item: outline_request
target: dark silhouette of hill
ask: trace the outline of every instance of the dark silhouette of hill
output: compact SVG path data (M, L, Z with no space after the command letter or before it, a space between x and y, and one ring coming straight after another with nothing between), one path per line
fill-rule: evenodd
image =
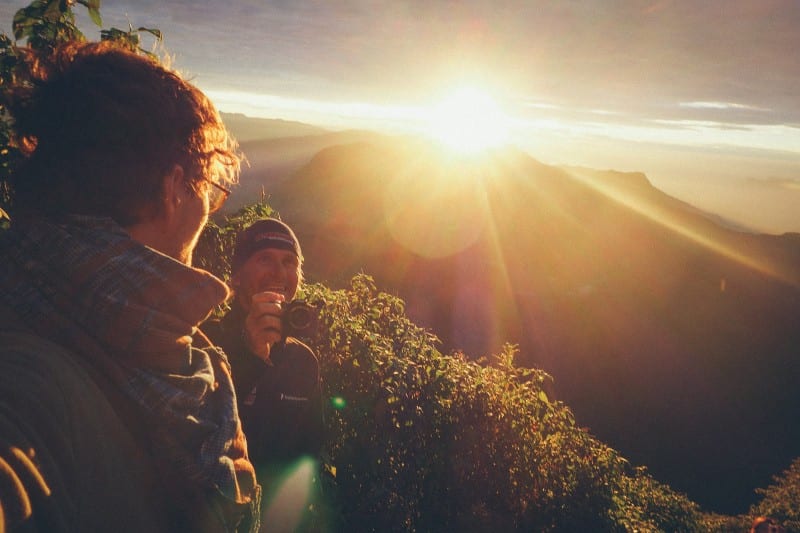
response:
M327 132L323 128L303 123L278 119L270 119L250 117L239 113L220 113L222 119L226 126L240 143L259 140L289 137L301 137L322 134Z
M303 244L308 278L336 285L360 270L373 275L381 286L405 299L410 317L435 331L446 349L462 349L470 355L490 354L506 341L520 344L520 363L542 367L554 376L556 395L574 409L578 421L635 463L648 466L653 474L710 509L730 513L742 512L757 498L752 489L765 486L800 453L800 365L796 362L800 343L800 234L772 236L735 232L651 186L644 174L547 166L516 150L499 150L479 159L448 158L427 144L375 137L370 140L324 148L288 180L271 182L270 203L294 226Z
M319 133L308 135L290 135L294 131L300 131L293 126L285 129L285 124L275 124L271 122L284 122L261 119L268 123L269 129L259 129L259 123L248 120L244 123L255 131L261 131L262 138L240 142L240 147L247 160L243 166L239 185L233 189L230 199L226 204L224 212L235 211L239 207L259 201L263 192L269 196L278 183L290 176L301 167L309 162L316 153L326 147L352 143L360 140L376 138L377 134L355 130ZM229 126L238 139L237 130L233 126ZM272 134L281 136L271 138Z

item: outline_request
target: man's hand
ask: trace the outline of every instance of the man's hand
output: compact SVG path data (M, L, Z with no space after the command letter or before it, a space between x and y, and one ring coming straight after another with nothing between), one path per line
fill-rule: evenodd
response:
M250 351L266 362L269 361L271 346L282 339L282 304L285 297L281 294L267 291L255 294L252 298L249 312L244 322L244 337Z

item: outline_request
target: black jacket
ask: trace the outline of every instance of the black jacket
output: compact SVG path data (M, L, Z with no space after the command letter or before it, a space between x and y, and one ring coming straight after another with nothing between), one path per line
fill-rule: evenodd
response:
M321 449L323 428L321 390L318 360L311 349L297 339L291 338L272 347L269 365L248 350L242 333L246 314L235 304L234 309L221 320L206 322L201 329L210 339L224 350L230 361L240 417L247 441L250 458L258 470L282 469L301 457L308 456L317 459Z

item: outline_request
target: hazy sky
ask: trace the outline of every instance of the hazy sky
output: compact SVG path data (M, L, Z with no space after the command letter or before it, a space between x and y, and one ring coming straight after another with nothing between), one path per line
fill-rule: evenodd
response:
M800 4L795 0L697 0L407 1L128 0L102 0L103 26L150 26L162 29L174 66L189 76L226 111L311 122L333 128L357 127L398 131L415 127L425 109L457 85L474 85L492 95L512 122L512 141L545 162L644 171L655 185L695 204L765 231L800 231ZM0 0L1 29L9 31L12 12L27 1ZM80 5L81 28L95 36Z

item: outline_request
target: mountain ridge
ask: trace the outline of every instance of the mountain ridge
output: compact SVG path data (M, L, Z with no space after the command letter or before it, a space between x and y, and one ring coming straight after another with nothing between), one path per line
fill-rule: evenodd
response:
M795 235L767 236L733 232L652 186L642 173L565 169L544 164L517 150L497 151L484 161L447 159L428 144L382 138L324 148L290 178L273 187L271 203L295 229L304 245L309 278L335 284L362 270L374 276L380 286L403 297L411 317L441 337L445 350L462 349L473 355L493 353L505 341L520 345L520 363L542 367L554 376L557 393L593 432L695 500L720 511L743 512L756 486L765 486L799 451L800 434L786 424L799 413L800 400L792 390L792 380L800 377L790 362L799 340L791 317L800 312L800 241ZM780 391L770 400L758 397L758 382L781 384ZM768 446L751 429L769 431L774 442ZM721 453L718 442L737 443ZM650 429L644 437L635 421ZM679 439L693 440L690 450Z
M326 134L242 143L252 165L243 171L240 188L248 192L232 196L229 210L258 200L261 189L269 192L269 202L296 231L303 245L307 279L338 286L362 270L375 277L380 287L403 298L410 317L442 338L443 350L460 349L473 356L493 353L506 341L520 346L519 364L541 367L554 376L556 396L571 406L580 422L635 463L647 465L654 475L712 510L740 513L754 500L753 488L765 486L799 454L800 432L794 423L800 413L799 370L793 362L800 340L793 318L800 314L800 233L773 235L738 231L698 209L659 190L642 173L547 165L517 149L498 149L481 158L455 158L424 141L362 132L331 132Z

